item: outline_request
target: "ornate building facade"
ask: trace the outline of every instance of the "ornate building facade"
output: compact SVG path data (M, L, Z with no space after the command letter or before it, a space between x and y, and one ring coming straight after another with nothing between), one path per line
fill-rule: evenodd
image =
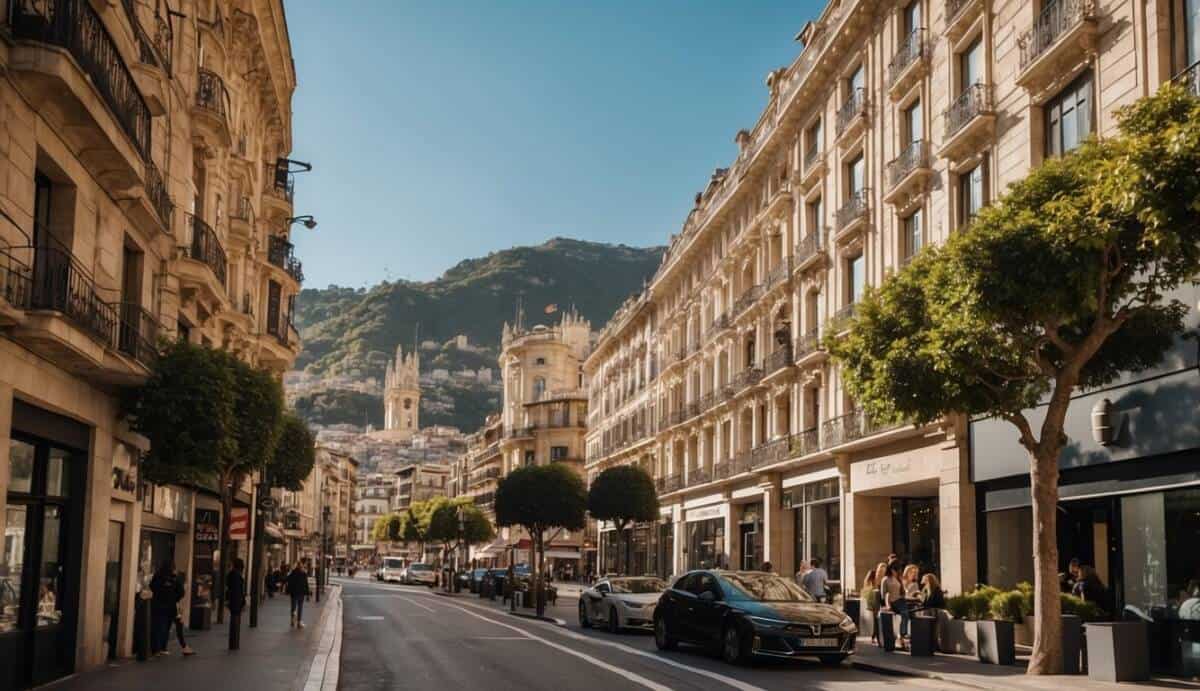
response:
M767 561L784 574L817 557L842 589L854 589L866 572L892 553L940 574L948 590L957 593L978 581L977 519L965 420L951 418L926 426L876 424L859 410L820 343L838 335L867 286L877 285L928 244L968 231L975 212L1045 158L1068 152L1086 136L1113 131L1114 111L1177 75L1197 88L1195 17L1185 0L1156 0L1145 7L1091 0L1016 2L842 0L830 3L798 35L803 50L791 64L767 75L767 104L754 128L737 132L734 162L712 174L646 290L616 312L584 366L589 396L588 475L615 464L639 463L657 479L662 511L661 521L635 529L636 570L668 574L708 564L753 569Z
M420 383L419 378L419 357L417 349L405 356L402 346L397 346L395 361L388 363L385 375L385 388L384 392L385 416L383 434L390 439L406 440L419 430Z
M135 590L160 560L169 559L198 587L212 570L211 541L223 524L210 491L176 487L156 488L137 482L136 459L148 442L130 431L117 413L121 390L146 381L159 338L178 338L231 350L250 363L282 374L300 351L291 308L303 274L289 239L293 216L291 101L296 81L283 5L279 0L181 0L170 4L140 0L112 2L10 0L0 16L0 361L0 524L10 549L0 554L0 658L20 662L1 666L0 689L28 687L132 653ZM194 610L205 601L204 587L187 593ZM238 491L239 510L246 510L251 494ZM37 637L16 634L36 624Z

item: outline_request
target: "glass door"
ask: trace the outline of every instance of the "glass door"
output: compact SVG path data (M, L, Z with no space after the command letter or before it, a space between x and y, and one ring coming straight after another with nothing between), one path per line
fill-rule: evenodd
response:
M103 611L104 615L103 632L107 659L115 659L117 655L119 624L119 609L121 574L123 570L123 552L124 524L116 521L110 521L109 526L105 576Z

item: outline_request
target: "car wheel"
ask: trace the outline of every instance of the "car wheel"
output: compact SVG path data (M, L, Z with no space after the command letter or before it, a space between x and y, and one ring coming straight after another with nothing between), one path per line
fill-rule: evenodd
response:
M673 650L677 647L677 641L670 635L665 617L661 616L656 617L654 622L655 642L657 649L666 651Z
M587 615L587 609L585 603L581 600L578 607L579 623L582 628L586 629L591 628L592 624Z
M825 665L834 666L839 665L846 659L847 655L843 654L828 654L819 656L820 662Z
M619 614L615 606L610 606L608 614L607 629L609 632L615 634L620 632L620 623Z
M748 655L743 637L736 623L730 623L724 630L722 638L722 656L725 661L730 664L739 665L743 664L748 660Z

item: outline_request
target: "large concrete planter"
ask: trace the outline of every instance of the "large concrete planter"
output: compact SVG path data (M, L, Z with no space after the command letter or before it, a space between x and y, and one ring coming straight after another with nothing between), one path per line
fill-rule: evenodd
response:
M910 654L914 657L924 657L933 656L937 646L937 620L931 616L913 616L910 620Z
M890 611L881 611L878 618L880 642L884 651L891 652L895 650L897 638L897 624L899 619L898 615Z
M1081 618L1075 615L1063 615L1062 620L1063 624L1062 641L1064 657L1064 674L1079 674L1081 670L1080 660L1081 656L1083 630ZM1016 645L1032 647L1035 630L1034 616L1025 616L1021 622L1014 625L1014 638Z
M976 622L951 618L947 615L944 619L939 619L940 623L939 648L942 653L975 656L978 652L978 638Z
M1085 625L1088 654L1088 677L1093 680L1113 682L1144 681L1150 678L1148 633L1145 622L1102 622Z
M1014 638L1016 645L1028 647L1032 647L1035 630L1034 617L1030 616L1024 616L1022 622L1015 623L1014 630Z
M976 622L977 629L978 659L982 662L999 665L1012 665L1015 661L1014 623L1009 621L984 620Z

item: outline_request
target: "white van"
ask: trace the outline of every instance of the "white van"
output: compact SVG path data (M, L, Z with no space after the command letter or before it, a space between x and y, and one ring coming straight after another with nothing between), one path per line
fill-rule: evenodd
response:
M399 557L383 557L379 572L379 580L385 582L393 582L402 583L405 578L405 573L404 560Z

